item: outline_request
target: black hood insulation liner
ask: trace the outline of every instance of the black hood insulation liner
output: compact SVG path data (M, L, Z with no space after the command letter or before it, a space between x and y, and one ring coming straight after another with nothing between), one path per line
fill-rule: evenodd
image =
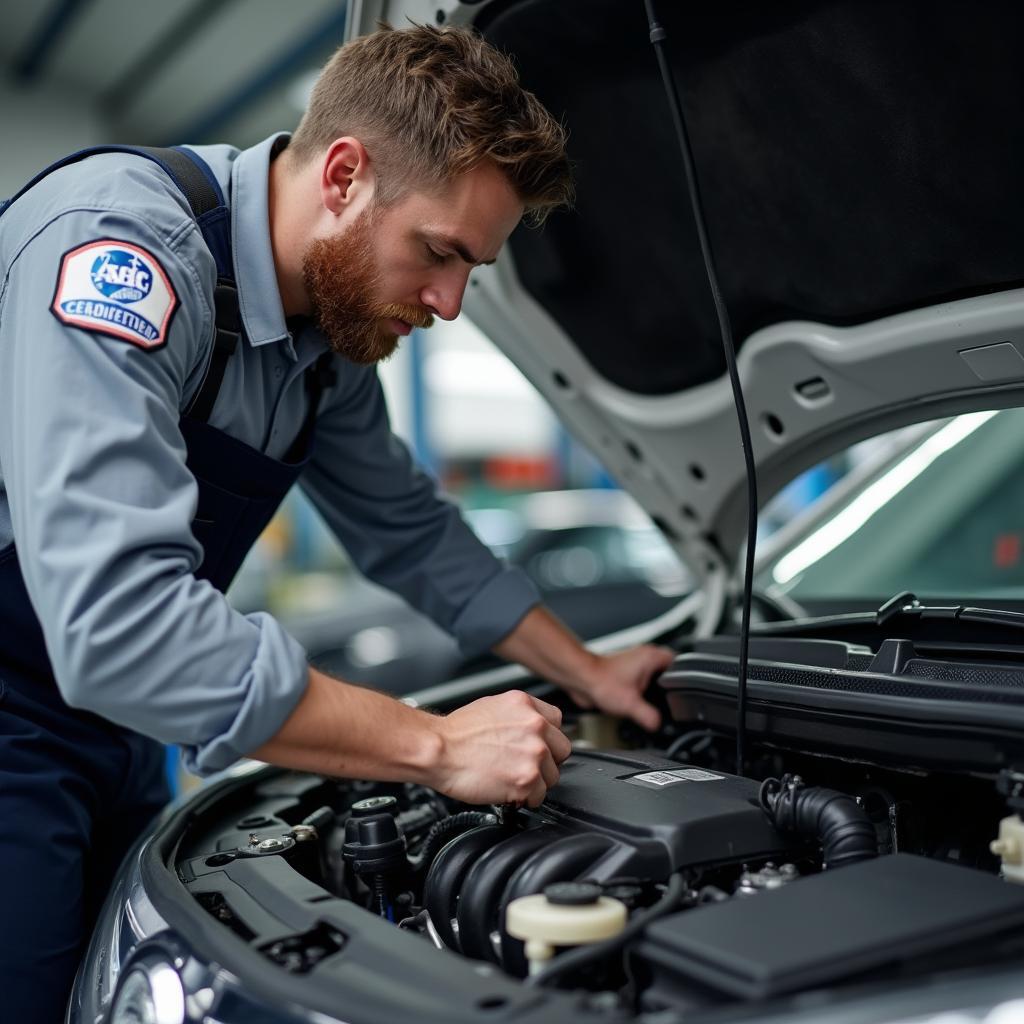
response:
M968 6L951 0L754 3L727 0L716 4L663 3L657 13L671 40L670 52L703 189L705 209L738 344L759 328L791 319L850 325L924 305L1014 287L1024 282L1024 203L1017 201L1024 164L1024 67L1018 45L1024 34L1024 6L1003 1ZM688 203L641 0L497 0L480 11L475 23L492 42L513 55L523 81L567 126L577 185L576 213L553 214L542 231L519 229L511 242L519 277L527 291L552 315L598 372L617 385L642 394L668 394L719 378L726 371L714 314Z

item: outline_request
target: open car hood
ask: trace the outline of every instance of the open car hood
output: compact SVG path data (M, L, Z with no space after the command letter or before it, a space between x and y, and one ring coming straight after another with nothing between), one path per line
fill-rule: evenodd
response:
M763 503L804 469L852 442L904 424L966 411L1020 405L1024 397L1024 205L1018 197L1024 164L1024 67L1018 57L1024 9L1004 3L966 9L950 1L877 5L854 2L688 5L661 0L657 5L684 106L722 288L732 318ZM643 505L694 572L706 582L732 571L745 536L745 474L731 392L677 147L641 0L435 0L351 0L347 36L372 32L377 20L470 23L515 58L522 80L568 126L577 186L575 210L552 215L543 230L518 229L494 266L473 271L466 313L524 372L572 430Z

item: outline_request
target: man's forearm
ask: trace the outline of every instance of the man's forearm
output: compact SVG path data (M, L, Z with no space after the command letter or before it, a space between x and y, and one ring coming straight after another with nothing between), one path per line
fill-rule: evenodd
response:
M303 697L277 734L252 753L251 757L285 767L343 777L369 778L382 781L430 782L441 755L442 739L436 725L440 720L427 713L410 707L384 694L338 681L310 667L308 687Z
M308 687L302 699L276 735L251 753L252 757L282 766L339 777L421 783L469 804L524 802L536 807L558 776L557 766L570 754L570 743L560 731L561 713L557 708L517 690L482 698L443 717L412 708L388 696L333 679L311 668Z
M577 704L585 708L594 707L611 714L630 718L646 729L658 728L661 714L643 698L651 680L671 663L675 653L667 648L644 645L604 656L589 652L574 634L546 609L540 606L531 609L514 630L493 649L504 658L516 661L566 690Z

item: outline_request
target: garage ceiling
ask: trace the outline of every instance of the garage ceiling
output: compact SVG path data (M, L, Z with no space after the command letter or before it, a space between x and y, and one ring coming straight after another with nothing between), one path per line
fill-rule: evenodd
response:
M302 86L344 38L345 0L149 0L48 0L39 4L4 4L3 31L0 35L0 62L15 85L63 91L88 104L109 128L112 139L146 144L197 143L223 141L245 146L280 128L292 128L299 118Z

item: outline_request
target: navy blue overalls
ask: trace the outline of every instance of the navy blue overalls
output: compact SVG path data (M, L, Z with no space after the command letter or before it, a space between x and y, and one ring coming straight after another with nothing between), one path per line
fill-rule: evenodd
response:
M22 579L14 544L0 551L0 1020L16 1024L56 1024L64 1019L64 1007L83 948L113 876L126 851L168 799L162 746L153 740L65 704L57 688L41 630ZM157 161L185 195L218 268L215 298L216 337L207 376L179 425L187 446L187 464L198 484L198 508L192 528L205 553L197 575L224 591L308 459L320 395L330 381L329 354L306 372L310 406L304 425L284 460L279 462L207 424L230 357L242 335L230 248L230 213L221 188L205 162L189 150L110 146L81 151L45 169L11 203L52 170L97 152L128 151Z

